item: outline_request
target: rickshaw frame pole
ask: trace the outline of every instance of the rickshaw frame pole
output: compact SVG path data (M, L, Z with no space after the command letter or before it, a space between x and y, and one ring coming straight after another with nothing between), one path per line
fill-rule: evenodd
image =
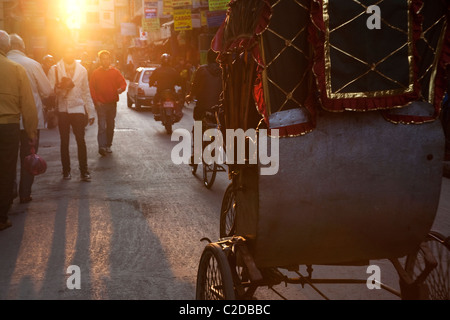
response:
M309 277L306 277L297 271L294 272L299 275L299 278L287 278L285 281L288 283L296 284L294 283L300 284L303 286L306 284L310 285L312 288L326 299L329 299L313 284L366 284L368 280L364 279L349 279L345 278L339 279L321 279L317 278L313 279ZM375 284L377 284L383 289L401 298L401 293L397 290L378 281L374 280Z

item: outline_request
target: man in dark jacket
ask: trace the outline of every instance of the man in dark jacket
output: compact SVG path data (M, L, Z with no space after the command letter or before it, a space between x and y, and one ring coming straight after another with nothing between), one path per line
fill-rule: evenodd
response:
M191 88L190 94L186 96L186 101L190 101L195 97L197 100L193 114L194 120L198 120L201 121L207 110L211 109L214 106L219 104L220 100L220 95L222 91L222 71L219 65L216 61L217 57L217 53L216 53L210 49L207 55L207 64L199 67L195 73Z
M157 91L155 97L155 102L153 110L154 113L159 113L159 110L157 109L157 105L161 97L162 92L166 90L170 90L174 93L176 93L175 88L176 85L181 85L181 78L178 72L174 68L170 66L170 56L165 53L161 57L160 62L161 66L154 70L149 79L149 86L157 86Z

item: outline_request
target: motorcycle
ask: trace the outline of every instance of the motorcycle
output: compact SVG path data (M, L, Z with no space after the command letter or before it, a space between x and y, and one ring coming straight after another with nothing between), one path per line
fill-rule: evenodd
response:
M157 106L156 107L156 112L154 115L154 119L157 121L161 121L165 128L167 133L170 134L172 133L172 125L180 120L182 116L181 106L180 108L181 103L178 98L175 92L171 90L164 90L161 94L161 96L158 102L156 102Z

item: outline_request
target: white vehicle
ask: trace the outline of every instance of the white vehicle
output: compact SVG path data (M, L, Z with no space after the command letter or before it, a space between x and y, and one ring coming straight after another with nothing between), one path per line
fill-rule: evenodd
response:
M130 109L134 103L135 105L135 109L140 110L142 106L152 106L153 104L154 97L156 93L156 87L149 87L149 79L152 73L158 66L153 67L140 67L136 69L136 73L134 77L130 82L128 86L127 97L127 105Z
M130 109L135 103L135 109L140 111L142 106L153 106L154 100L156 93L157 88L155 86L149 87L149 79L154 70L160 66L158 65L153 65L149 67L137 67L135 75L128 85L127 98L127 105ZM181 87L175 85L175 89L178 94L182 93L181 92Z

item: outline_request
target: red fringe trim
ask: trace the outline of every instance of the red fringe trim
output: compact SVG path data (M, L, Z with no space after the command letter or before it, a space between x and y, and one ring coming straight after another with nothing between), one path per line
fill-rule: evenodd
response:
M276 129L277 131L278 129L278 136L281 137L291 137L303 135L312 131L316 128L313 124L314 123L307 122L306 123L302 123L288 126L284 127L274 128L269 129L268 132L269 135L272 135L272 130Z
M269 125L266 103L265 102L263 85L262 76L262 72L258 72L256 76L255 82L253 90L253 94L258 111L263 117L267 125Z

